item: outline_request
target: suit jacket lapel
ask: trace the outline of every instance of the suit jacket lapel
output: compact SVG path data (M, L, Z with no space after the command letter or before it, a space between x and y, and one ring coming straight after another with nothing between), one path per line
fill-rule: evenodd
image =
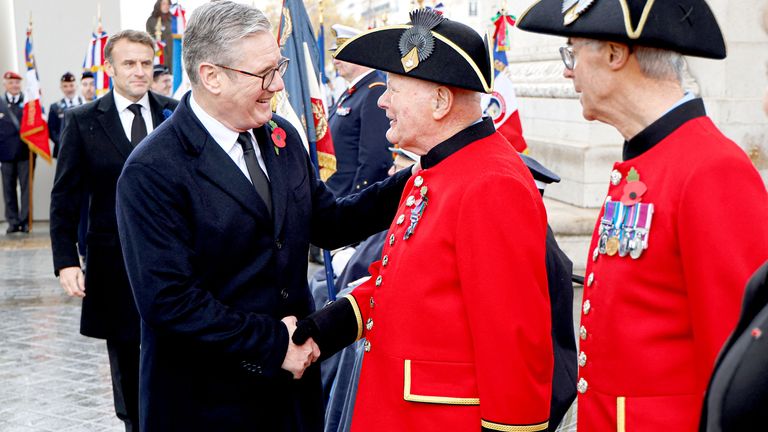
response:
M267 169L269 179L273 208L273 214L275 233L280 235L286 213L288 196L286 173L284 167L280 166L279 156L274 153L274 144L271 139L269 130L265 125L252 131L256 138Z
M155 94L150 91L148 94L153 124L153 128L157 128L164 119L163 111L165 107L165 104L161 104Z
M127 159L133 148L125 133L115 106L113 92L110 92L99 100L97 110L99 111L97 115L98 120L104 129L105 134L120 153Z
M252 184L245 177L234 162L218 144L207 133L200 139L205 139L204 147L198 158L197 170L203 176L215 184L222 190L233 198L242 206L256 217L268 219L269 215L265 204Z

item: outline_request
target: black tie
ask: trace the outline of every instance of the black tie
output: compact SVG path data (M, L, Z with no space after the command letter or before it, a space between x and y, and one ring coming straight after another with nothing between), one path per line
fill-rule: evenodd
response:
M137 104L128 105L128 109L134 114L134 117L131 128L131 143L133 147L139 144L143 138L147 137L147 130L146 125L141 112L141 105Z
M237 141L241 146L243 150L244 158L251 180L258 193L265 203L270 215L272 215L272 204L270 192L269 182L265 174L259 166L251 138L249 133L244 132L239 134Z

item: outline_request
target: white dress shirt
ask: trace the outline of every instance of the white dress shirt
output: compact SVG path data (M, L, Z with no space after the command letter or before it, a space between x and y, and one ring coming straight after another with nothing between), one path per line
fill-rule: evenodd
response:
M116 109L117 109L122 126L129 141L131 140L131 128L135 115L127 108L134 103L141 105L141 112L146 126L147 134L151 133L154 129L150 107L148 94L146 94L137 102L133 102L122 96L117 91L113 91Z
M200 121L206 130L216 142L234 162L249 182L252 182L244 158L243 150L241 146L237 141L240 132L232 130L210 115L196 102L193 93L190 97L190 106L194 114ZM266 168L260 149L251 130L247 131L252 141L257 159L260 167L269 179L269 175Z

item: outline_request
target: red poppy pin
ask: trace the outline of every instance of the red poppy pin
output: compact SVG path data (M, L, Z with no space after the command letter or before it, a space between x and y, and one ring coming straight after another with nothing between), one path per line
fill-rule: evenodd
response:
M642 197L647 190L647 186L642 182L636 169L633 166L626 177L627 181L623 189L623 194L620 200L625 206L631 206L643 200Z
M270 119L269 124L272 130L271 137L274 144L274 150L276 155L279 155L279 149L286 146L286 134L285 130L280 127L278 127L277 123Z

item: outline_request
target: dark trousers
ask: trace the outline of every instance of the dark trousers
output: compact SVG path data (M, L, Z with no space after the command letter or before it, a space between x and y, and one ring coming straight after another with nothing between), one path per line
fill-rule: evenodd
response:
M29 215L29 161L6 161L0 162L0 170L2 173L3 193L5 206L5 218L10 227L27 224ZM17 190L17 182L21 189L21 202L19 206Z
M125 423L126 432L139 432L139 391L139 363L140 351L138 342L126 342L107 339L107 344L111 373L115 410L117 417Z

